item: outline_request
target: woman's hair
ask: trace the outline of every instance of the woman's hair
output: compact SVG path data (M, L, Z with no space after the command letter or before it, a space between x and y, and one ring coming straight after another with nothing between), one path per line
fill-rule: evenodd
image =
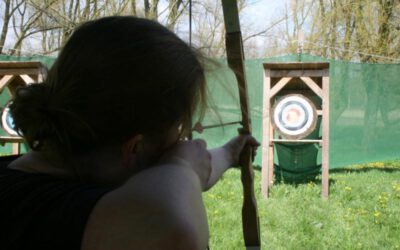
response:
M172 32L156 22L136 17L108 17L88 22L80 26L71 36L50 71L46 80L40 84L33 84L18 90L10 108L16 129L21 133L31 148L35 150L53 151L59 155L84 153L97 148L122 143L137 134L163 139L168 131L174 126L182 125L183 131L189 131L193 113L198 108L203 111L206 105L205 76L203 67L196 52Z

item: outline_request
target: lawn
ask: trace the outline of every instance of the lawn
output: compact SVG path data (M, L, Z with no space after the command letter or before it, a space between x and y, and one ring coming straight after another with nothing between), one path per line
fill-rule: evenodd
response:
M260 171L255 171L255 184L258 200L262 245L262 249L400 249L400 161L390 161L350 166L346 168L331 171L330 178L330 193L329 200L325 201L320 198L320 187L319 180L299 185L277 184L272 187L269 200L261 199L260 190ZM210 232L210 246L212 250L219 249L244 249L241 220L242 190L240 179L240 171L236 168L227 172L222 180L212 189L203 195L208 213Z

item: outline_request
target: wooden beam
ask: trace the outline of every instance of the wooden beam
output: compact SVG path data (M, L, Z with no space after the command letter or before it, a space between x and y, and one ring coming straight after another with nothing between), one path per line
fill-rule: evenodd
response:
M295 143L321 143L322 141L323 140L313 139L315 140L309 139L272 139L271 142L276 143L288 143L286 142Z
M271 72L271 77L273 78L292 77L301 77L305 76L312 77L317 77L328 76L328 75L326 70L275 70Z
M0 136L0 144L9 143L18 143L16 142L20 143L24 142L24 139L22 137L12 136Z
M274 71L279 70L297 70L295 69L302 70L312 70L325 69L329 68L329 62L287 62L281 63L283 62L279 62L277 63L264 63L263 65L264 69L269 69Z
M38 68L12 68L8 69L2 68L0 66L0 75L12 75L10 74L16 75L27 74L32 75L36 75L40 73L40 69Z
M35 80L28 75L27 74L24 74L20 75L20 76L24 82L28 85L36 82Z
M3 90L15 77L14 75L4 75L0 80L0 92L4 91Z
M274 145L270 143L269 144L269 163L268 161L269 168L268 166L269 172L269 184L268 182L269 187L273 187L272 186L274 182ZM272 126L270 126L270 130L269 134L270 138L269 142L271 142L272 139L273 141L274 135L274 127Z
M269 136L270 130L270 99L269 94L271 85L270 70L266 69L268 70L264 70L263 106L263 119L262 117L263 125L262 151L262 173L261 184L262 194L264 198L268 198L269 176L269 146L270 134Z
M318 84L313 81L310 77L300 77L300 78L309 88L313 90L315 94L317 94L320 98L324 97L322 95L322 90L318 85Z
M38 81L36 82L41 83L45 81L43 80L45 80L47 76L47 72L46 68L41 68L40 73L38 75Z
M323 92L322 101L323 114L322 121L322 193L321 191L322 198L327 199L329 195L329 136L330 132L329 123L329 106L330 102L329 97L329 77L323 77L322 82L322 88Z
M18 143L12 143L12 154L15 155L19 155L20 153L20 144Z
M269 98L271 98L275 96L282 88L286 86L286 84L293 78L289 77L284 77L274 86L273 87L270 91L269 94Z
M37 61L0 61L0 68L3 69L7 69L26 68L42 68L43 66L43 64L41 62Z

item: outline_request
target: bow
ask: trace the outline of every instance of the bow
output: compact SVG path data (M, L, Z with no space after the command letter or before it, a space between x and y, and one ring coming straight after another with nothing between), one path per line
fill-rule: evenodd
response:
M244 57L242 39L239 20L238 9L236 0L222 0L222 4L224 16L224 20L226 32L226 47L228 64L234 73L238 83L240 102L242 117L242 128L239 129L239 134L251 134L251 123L249 106L246 80L244 66ZM257 211L257 205L254 192L254 173L252 164L253 156L253 150L251 146L246 146L240 154L241 177L243 188L244 196L242 211L242 222L245 245L247 250L253 250L260 249L260 240L259 219Z

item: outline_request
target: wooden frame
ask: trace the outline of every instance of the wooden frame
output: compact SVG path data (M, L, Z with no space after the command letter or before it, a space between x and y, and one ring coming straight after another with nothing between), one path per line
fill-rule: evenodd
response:
M9 92L11 98L14 96L15 92L18 87L27 85L43 81L47 75L47 70L41 62L32 61L34 62L18 62L0 61L0 93L2 93L6 88ZM7 143L12 143L12 154L20 154L21 149L20 144L24 142L23 138L18 136L0 136L0 145L3 146Z
M263 64L264 70L263 113L263 129L262 152L262 180L261 187L263 196L267 198L269 194L269 188L274 184L274 144L287 142L296 143L318 143L322 148L322 189L321 194L322 198L328 198L329 192L329 63L324 62L304 63L292 62L294 63L267 63ZM322 99L322 104L319 110L317 110L317 115L322 116L322 140L298 139L274 139L274 128L271 123L271 108L274 104L274 97L279 93L289 93L296 94L305 93L316 96Z

